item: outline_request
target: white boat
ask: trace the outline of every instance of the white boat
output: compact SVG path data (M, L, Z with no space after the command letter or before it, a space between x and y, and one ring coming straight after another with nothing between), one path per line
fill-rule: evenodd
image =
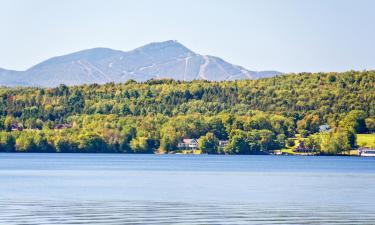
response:
M375 157L375 149L369 148L362 148L358 149L358 152L360 156L367 157Z

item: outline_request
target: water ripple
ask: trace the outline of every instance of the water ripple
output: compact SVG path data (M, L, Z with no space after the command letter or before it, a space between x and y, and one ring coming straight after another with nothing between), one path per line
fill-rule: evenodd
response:
M204 203L162 202L134 201L83 201L79 202L71 201L28 201L0 200L0 224L7 224L112 224L222 224L330 224L334 225L357 224L373 225L375 221L375 213L365 209L375 207L350 207L343 205L328 205L317 207L290 204L288 207L282 206L251 204L224 204Z

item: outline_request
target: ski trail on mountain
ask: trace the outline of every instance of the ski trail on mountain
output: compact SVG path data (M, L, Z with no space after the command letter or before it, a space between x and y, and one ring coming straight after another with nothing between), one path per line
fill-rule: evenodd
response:
M191 57L192 56L189 56L185 58L185 66L183 78L183 81L186 81L186 76L187 70L188 62Z
M86 65L82 62L80 61L82 60L78 60L77 62L83 69L87 71L87 75L93 79L94 80L96 80L96 77L93 75L92 70L91 68Z
M112 81L112 79L105 73L97 67L92 64L88 62L87 63L90 67L91 65L91 69L92 68L98 72L106 79L108 80L106 81Z
M83 62L80 60L79 60L76 62L80 65L87 71L87 75L93 79L99 82L101 82L102 81L98 78L100 77L96 77L93 72L96 71L103 76L101 77L105 79L106 79L107 82L112 81L112 79L102 71L100 69L88 62Z
M210 61L208 57L207 56L203 56L204 61L205 60L203 64L200 65L198 76L199 77L203 79L204 79L208 80L206 76L205 77L205 72L208 65Z
M150 65L138 68L138 69L135 70L139 71L143 71L143 70L151 68L155 66L157 64L152 63L154 64Z

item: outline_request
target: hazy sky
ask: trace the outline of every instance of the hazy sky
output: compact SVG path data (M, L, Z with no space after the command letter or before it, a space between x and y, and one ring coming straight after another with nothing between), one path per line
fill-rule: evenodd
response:
M241 65L252 70L277 70L285 72L318 71L335 71L375 69L375 1L355 0L260 0L256 1L244 0L136 0L130 1L116 0L0 0L0 68L23 70L50 57L93 47L107 47L127 51L148 43L167 40L177 40L197 53L218 56L231 63Z

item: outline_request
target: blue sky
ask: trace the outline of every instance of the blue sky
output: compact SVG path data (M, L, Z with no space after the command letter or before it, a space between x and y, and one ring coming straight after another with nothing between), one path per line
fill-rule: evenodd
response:
M23 70L52 56L61 55L84 49L96 47L107 47L127 51L151 42L170 40L177 40L195 52L221 57L231 63L240 65L252 70L278 70L283 72L364 70L375 69L375 1L369 0L255 0L137 0L132 1L118 0L62 0L58 1L44 0L0 0L0 68Z

